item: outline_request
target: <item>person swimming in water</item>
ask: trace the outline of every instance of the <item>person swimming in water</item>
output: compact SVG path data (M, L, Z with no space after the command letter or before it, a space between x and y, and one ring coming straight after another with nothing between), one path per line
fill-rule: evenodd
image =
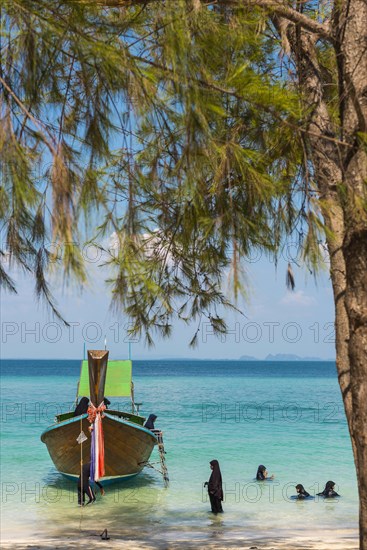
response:
M295 498L302 499L310 497L310 494L305 490L303 485L302 484L298 484L295 486L297 493L297 497Z
M95 494L89 482L91 466L90 462L83 464L81 474L78 479L78 506L85 505L85 494L89 499L86 505L91 504L89 503L95 502L96 498ZM99 486L102 497L105 493L103 487L98 481L94 481Z
M274 477L274 475L273 475L269 477L268 473L265 466L263 465L259 465L256 476L256 480L261 481L268 479L268 480L271 479L271 481Z
M210 463L210 467L212 471L209 481L204 484L204 486L208 487L208 492L210 500L211 506L211 511L215 514L223 512L222 505L223 497L222 482L222 478L219 463L217 460L212 460Z
M323 496L324 498L328 498L339 497L340 495L334 490L335 484L336 483L332 481L328 481L325 486L324 490L316 495L319 496Z

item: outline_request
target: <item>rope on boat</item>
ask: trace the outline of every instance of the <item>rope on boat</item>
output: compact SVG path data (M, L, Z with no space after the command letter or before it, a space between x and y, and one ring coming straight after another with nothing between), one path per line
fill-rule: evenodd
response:
M159 464L156 462L157 463L152 463L145 461L147 462L141 463L138 464L144 464L145 467L149 467L149 468L153 469L162 475L163 475L163 472L159 469L154 466L154 464Z
M153 469L162 475L164 482L164 486L168 488L169 482L169 478L168 471L165 458L166 452L164 447L163 436L163 432L159 430L152 430L155 435L156 435L158 442L159 462L154 462L144 461L139 463L139 465L143 465ZM156 468L154 465L160 463L161 469Z

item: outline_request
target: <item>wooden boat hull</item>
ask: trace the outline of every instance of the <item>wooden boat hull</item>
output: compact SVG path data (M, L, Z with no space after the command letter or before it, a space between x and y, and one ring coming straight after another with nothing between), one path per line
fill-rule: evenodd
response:
M106 412L103 421L105 456L105 472L104 481L112 481L136 475L143 469L151 454L155 444L157 444L157 437L149 430L137 424L130 422ZM78 477L80 473L81 450L83 454L83 463L89 461L90 455L91 434L88 429L90 425L87 419L87 413L55 424L46 429L41 435L41 439L46 445L51 458L58 470L63 474L69 477ZM88 439L81 444L78 443L77 439L82 430Z

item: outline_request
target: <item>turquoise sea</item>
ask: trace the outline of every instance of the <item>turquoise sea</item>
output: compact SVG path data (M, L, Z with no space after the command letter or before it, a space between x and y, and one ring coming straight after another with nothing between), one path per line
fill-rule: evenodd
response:
M1 404L1 438L2 540L21 539L35 541L45 537L82 533L91 537L107 527L111 536L169 544L173 541L195 541L198 546L206 546L230 539L256 540L259 536L272 538L330 534L329 539L344 531L357 537L358 503L355 472L350 442L334 362L154 361L134 361L135 401L142 402L141 413L147 415L153 411L158 417L155 426L163 430L171 485L166 489L159 474L147 468L138 476L121 484L106 486L106 497L97 496L97 503L83 509L77 507L76 486L57 472L40 437L43 430L52 423L55 415L70 408L75 397L80 361L30 360L3 360L2 365ZM224 515L212 516L203 483L210 476L209 461L215 458L220 463L224 485ZM326 502L318 498L305 502L291 500L296 483L302 483L311 494L321 491L328 480L335 480L341 499ZM259 483L254 480L258 464L264 464L275 476L274 481ZM113 399L112 405L124 409L124 400ZM158 453L154 450L151 461L158 462Z

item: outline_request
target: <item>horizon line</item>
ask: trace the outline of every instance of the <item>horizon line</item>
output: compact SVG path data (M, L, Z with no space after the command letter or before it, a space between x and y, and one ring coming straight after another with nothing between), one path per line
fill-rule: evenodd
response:
M331 362L336 361L336 358L313 358L301 357L298 359L277 359L273 360L264 358L257 358L255 357L250 359L232 358L201 358L179 357L157 357L153 358L139 357L129 359L134 361L148 361L165 360L169 361L171 360L194 361L224 361L253 362L293 362L295 363L304 361L305 362ZM0 357L0 360L28 360L51 361L49 360L58 361L81 361L87 359L72 357L66 358L44 357ZM123 360L130 360L126 358Z

